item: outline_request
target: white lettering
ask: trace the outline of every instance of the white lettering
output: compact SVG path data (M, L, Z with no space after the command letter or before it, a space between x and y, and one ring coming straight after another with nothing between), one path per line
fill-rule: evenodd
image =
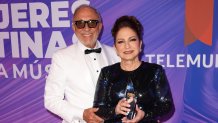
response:
M8 4L0 4L0 13L2 13L2 21L0 23L0 29L3 29L8 27L9 23L9 17Z
M39 72L38 73L37 75L33 74L37 72L34 71L34 67L35 68L33 64L30 64L30 74L33 79L40 79L40 78L42 74L42 69L41 64L39 64L37 65L38 69L35 70ZM38 60L37 60L33 62L35 63L34 64L38 62Z
M68 15L68 11L67 10L69 6L69 3L66 1L62 2L51 2L52 19L52 27L70 27L70 22L69 20L65 20L63 19L67 19ZM62 9L66 9L65 11ZM59 10L60 9L62 10Z
M163 66L164 67L166 66L164 65L163 64L164 59L162 59L166 56L163 54L158 54L157 57L157 64L159 64Z
M167 67L175 67L175 65L171 64L170 61L171 61L170 56L171 55L167 54L167 62L166 60L167 64Z
M47 21L47 19L49 15L49 10L46 4L42 3L38 3L40 2L36 3L31 3L29 4L30 12L30 23L31 27L36 28L38 27L38 23L40 23L42 27L50 27ZM41 14L38 14L39 13Z
M5 39L10 39L9 38L9 33L7 32L0 32L0 57L5 57L5 52L4 43ZM9 40L7 40L7 41L8 41Z
M202 58L203 65L205 68L209 68L212 67L213 63L213 55L211 53L208 57L209 57L209 60L207 60L207 56L206 54L203 54L203 60ZM209 61L209 64L206 64L207 61Z
M48 73L49 73L50 67L52 65L48 64L45 66L45 72ZM47 75L44 77L47 78Z
M147 61L150 63L152 63L153 60L151 59L155 57L155 54L146 54L145 57L149 59Z
M6 71L3 65L4 64L0 64L0 76L2 76L2 75L6 78L8 78L7 72Z
M176 66L179 67L184 67L186 66L181 64L184 62L184 58L182 58L186 55L182 54L178 54L176 58L177 58Z
M27 12L25 11L24 13L24 10L28 10L27 9L27 3L13 3L15 4L11 4L11 12L12 16L11 14L12 20L12 24L13 28L29 28L29 24L28 21L24 21L26 18L27 20Z
M215 64L215 68L216 66L218 69L218 54L216 54Z
M200 54L199 54L195 57L194 61L191 56L192 55L187 55L187 67L190 67L190 62L192 65L197 64L198 69L200 66Z
M24 78L27 79L27 65L25 64L24 63L20 71L19 69L18 69L16 65L17 64L13 64L13 77L16 78L17 78L17 76L18 74L18 77L22 77L24 74Z
M15 58L19 58L20 57L19 53L19 49L18 38L18 33L16 32L11 32L10 35L11 40L12 52L12 57Z
M45 58L51 58L53 53L58 50L66 47L67 46L61 32L59 31L53 31L51 36L47 50L45 56ZM58 45L58 47L55 46Z
M29 56L29 49L31 50L34 55L38 58L43 58L43 54L42 39L42 33L39 31L35 31L34 34L34 42L31 38L26 32L20 32L21 48L22 57L24 58L28 58Z

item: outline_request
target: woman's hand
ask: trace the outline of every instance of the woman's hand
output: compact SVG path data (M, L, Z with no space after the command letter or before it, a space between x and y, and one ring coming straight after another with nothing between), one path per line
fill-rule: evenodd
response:
M128 101L126 101L126 98L124 98L120 100L116 106L115 111L116 115L121 114L125 115L126 117L127 113L128 112L131 110L129 109L130 105Z
M145 115L144 111L139 109L138 105L136 105L136 115L132 120L128 120L127 117L124 117L122 120L123 123L136 123L143 119L144 115Z

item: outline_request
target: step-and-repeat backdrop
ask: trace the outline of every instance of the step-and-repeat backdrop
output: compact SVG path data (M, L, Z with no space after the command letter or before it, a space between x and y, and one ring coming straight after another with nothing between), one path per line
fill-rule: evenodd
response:
M88 1L84 0L72 0L68 1L60 0L1 0L0 3L0 123L27 123L53 123L60 122L59 118L46 110L43 103L45 80L49 71L51 61L51 57L54 52L69 45L73 44L74 34L72 30L72 14L77 6L83 3L89 4L97 8L102 15L104 27L100 42L113 46L113 39L110 32L113 24L116 19L123 15L134 15L141 21L144 27L144 39L143 37L144 47L142 60L160 64L165 68L170 84L176 109L174 114L171 119L165 122L174 123L182 122L185 123L213 123L218 122L218 26L218 0L120 0L92 0Z

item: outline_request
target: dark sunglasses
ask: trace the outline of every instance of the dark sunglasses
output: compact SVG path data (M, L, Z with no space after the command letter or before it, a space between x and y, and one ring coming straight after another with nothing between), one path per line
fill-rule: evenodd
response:
M99 20L90 20L86 21L82 20L79 20L74 22L77 27L77 28L81 29L84 28L86 23L87 23L88 27L91 28L95 28L99 22Z

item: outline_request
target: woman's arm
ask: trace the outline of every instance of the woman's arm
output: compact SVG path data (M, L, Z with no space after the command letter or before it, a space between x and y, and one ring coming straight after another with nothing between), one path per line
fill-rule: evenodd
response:
M99 110L95 113L99 116L105 120L112 119L115 117L115 107L112 107L110 103L108 97L109 99L108 89L109 91L109 83L110 85L109 78L110 74L109 70L103 68L100 73L96 87L94 102L93 107L99 108Z
M170 118L174 112L174 110L175 110L172 96L169 84L164 70L161 66L157 68L155 72L154 77L152 81L152 87L151 85L152 91L155 97L154 102L152 106L153 107L149 109L151 110L146 110L145 113L145 117L144 115L143 121L153 120L156 121L163 119L166 120Z

